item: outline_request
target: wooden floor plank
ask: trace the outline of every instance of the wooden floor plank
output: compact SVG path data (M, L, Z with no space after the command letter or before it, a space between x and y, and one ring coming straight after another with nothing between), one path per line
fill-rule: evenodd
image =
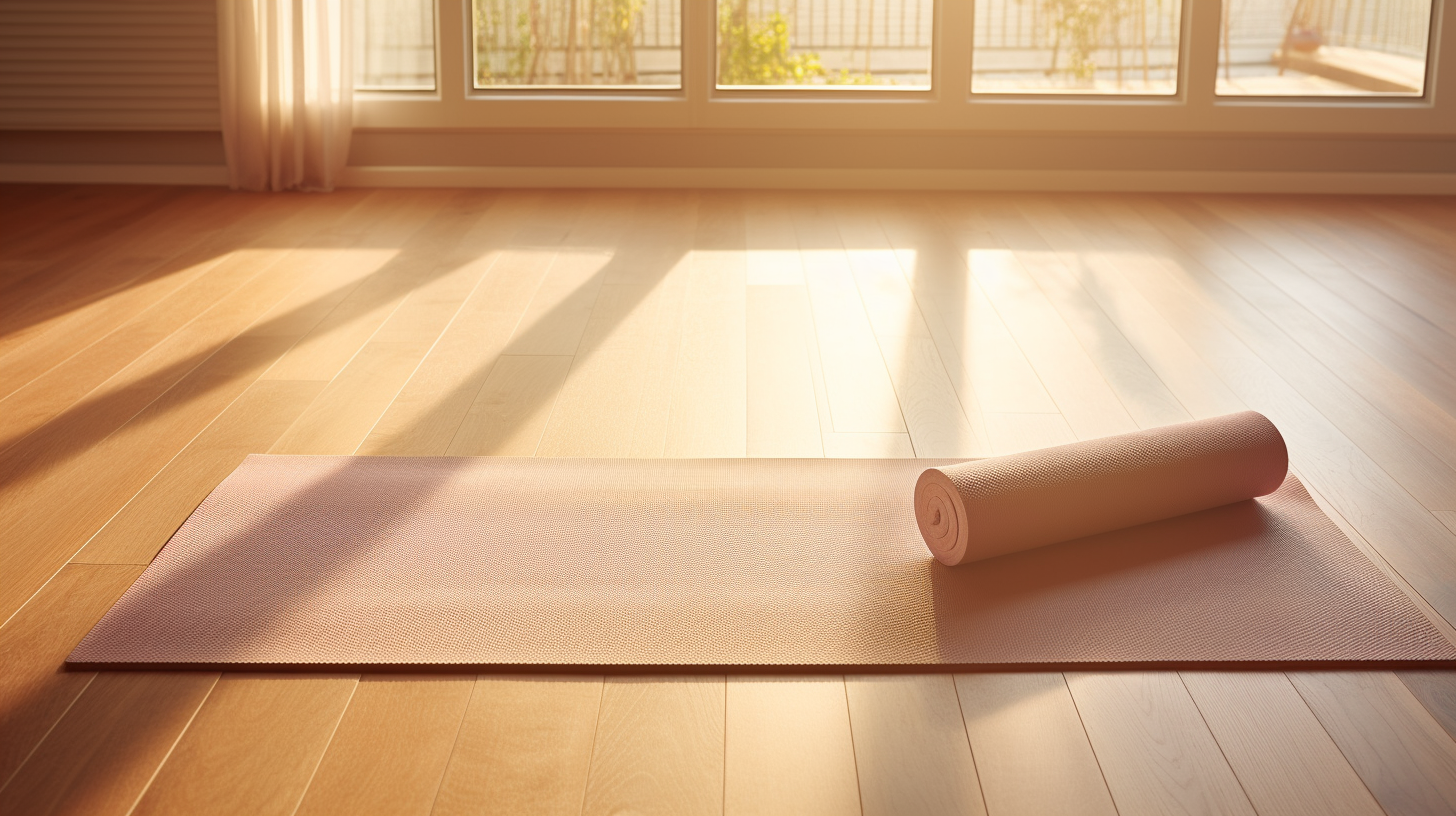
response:
M53 253L56 245L97 242L143 217L152 206L177 193L173 190L149 185L120 188L87 185L73 188L68 207L43 221L32 225L32 229L13 237L10 252L19 257L47 256Z
M598 249L566 248L552 254L548 271L532 298L508 347L511 354L538 356L570 356L575 354L592 314L607 267L612 261L611 253Z
M994 816L1032 816L1051 813L1112 815L1117 813L1063 675L1059 673L985 673L954 676L962 714L974 754L987 811Z
M477 681L432 811L435 816L510 816L525 813L559 816L581 813L603 691L602 677L481 676Z
M251 230L208 245L186 257L180 266L147 287L125 288L93 309L87 309L1 360L8 404L26 406L27 417L51 415L76 399L123 369L135 357L204 313L227 314L218 301L287 256L316 233L354 209L343 205L356 199L346 198L321 209L289 207L279 208L286 217L251 225ZM296 276L285 284L298 285Z
M1431 503L1456 492L1456 472L1450 463L1456 459L1456 443L1445 442L1446 437L1456 435L1456 420L1430 421L1439 411L1426 411L1427 422L1397 394L1387 395L1386 377L1362 378L1356 354L1342 355L1327 374L1309 349L1332 345L1304 306L1278 297L1276 289L1231 254L1235 247L1256 243L1223 230L1204 235L1205 222L1194 223L1182 217L1182 212L1148 211L1149 220L1195 254L1173 253L1189 271L1191 280L1207 302L1219 304L1218 312L1234 332L1248 339L1266 361L1321 410L1416 495Z
M747 351L748 296L745 267L741 260L715 250L693 250L689 260L690 268L683 304L682 336L665 443L665 455L672 457L744 457L747 451L748 364Z
M1256 810L1261 814L1366 814L1377 816L1383 812L1290 682L1282 673L1182 672L1181 678Z
M1289 675L1295 687L1384 810L1392 816L1446 814L1456 811L1456 744L1396 676L1387 672L1356 673L1342 672L1294 672Z
M141 572L141 567L126 565L110 566L68 565L62 569L0 627L0 664L6 668L0 675L0 732L6 736L0 742L0 785L4 784L93 679L94 673L65 671L62 666L65 657Z
M1262 275L1324 324L1305 330L1319 337L1319 341L1302 344L1318 357L1340 360L1336 373L1343 375L1345 366L1353 366L1366 378L1381 377L1387 388L1399 389L1388 396L1404 403L1434 401L1442 407L1440 414L1456 409L1456 378L1450 358L1456 355L1456 340L1344 269L1337 260L1286 229L1277 219L1265 217L1261 208L1251 211L1227 205L1212 209L1215 216L1229 222L1236 230L1247 232L1279 254L1239 252L1251 269ZM1246 240L1229 242L1229 248L1235 252L1251 243ZM1287 308L1282 314L1298 313ZM1360 386L1347 378L1354 388Z
M687 374L681 363L686 316L684 304L693 273L689 253L685 247L678 246L662 261L673 265L649 297L655 311L645 354L640 364L642 375L642 391L630 439L629 455L635 458L660 458L665 456L668 432L677 382Z
M1397 672L1399 678L1447 733L1456 739L1456 672L1448 671L1421 671L1413 670Z
M295 812L358 682L357 676L223 674L131 812L137 816L156 814L234 814L254 816L287 815Z
M297 324L285 319L282 326L255 323L260 314L288 299L286 295L302 286L286 266L268 270L269 284L246 287L229 309L209 309L216 319L195 322L131 364L132 380L122 378L112 391L95 394L0 457L0 488L9 498L0 513L0 529L28 546L0 550L0 612L9 613L20 598L50 574L207 425L294 342ZM104 466L111 479L96 480L96 462L119 456L117 464Z
M1456 534L1456 511L1448 510L1435 510L1431 513L1449 529Z
M938 218L928 216L924 208L949 206L943 195L932 202L903 198L894 199L896 206L881 213L880 222L896 252L903 270L964 404L979 404L986 413L1058 413L1058 408L982 288L967 272L964 253Z
M1315 488L1337 500L1346 516L1400 573L1417 578L1410 583L1449 620L1456 616L1456 599L1437 575L1450 575L1456 582L1456 541L1427 514L1415 512L1413 490L1432 502L1441 500L1434 480L1442 466L1408 443L1362 400L1333 379L1310 379L1316 367L1289 357L1273 356L1277 368L1264 358L1268 350L1260 341L1273 343L1279 338L1272 332L1246 337L1218 320L1218 303L1191 298L1188 286L1208 282L1206 277L1189 283L1175 257L1160 273L1128 264L1126 271L1135 274L1135 285L1158 301L1159 307L1202 345L1201 356L1237 391L1241 392L1249 405L1268 414L1285 431L1296 466L1309 475ZM1292 355L1299 353L1286 345L1281 348ZM1377 462L1365 451L1370 450L1381 459ZM1396 472L1405 477L1399 481L1391 477Z
M228 344L117 431L82 448L63 467L5 487L6 501L0 508L0 539L15 543L0 550L0 615L7 615L80 549L86 541L245 389L288 344L279 338L253 338Z
M158 316L154 324L146 314L37 379L5 400L8 408L1 444L5 463L22 463L36 446L44 445L59 434L94 434L120 425L186 374L248 328L258 329L253 335L276 334L256 322L300 286L300 275L288 263L297 253L281 250L241 253L221 264L235 271L231 285L199 300L177 304L176 322ZM85 420L84 432L76 426Z
M1023 218L1018 208L994 208L982 214L987 226L1009 246L1014 246L1017 259L1092 359L1122 404L1141 429L1190 420L1188 411L1098 303L1080 287L1074 284L1080 266L1105 260L1079 252L1062 252L1038 235L1038 229L1046 233L1056 220L1046 218L1044 209L1034 209L1031 219Z
M835 432L904 433L906 429L889 375L843 252L839 250L813 250L804 252L808 295L816 341L831 412L830 430Z
M508 353L574 355L573 364L546 427L539 450L543 456L660 456L665 440L671 378L679 345L682 315L680 305L695 214L690 200L681 203L686 212L666 216L656 205L637 203L639 213L657 212L662 223L646 218L629 226L608 218L584 219L584 224L600 222L598 229L618 235L613 252L578 248L581 238L570 238L572 250L557 257L570 273L560 278L549 272L508 348Z
M212 285L194 287L139 315L136 319L69 359L27 383L0 402L5 410L0 425L0 433L8 443L13 444L114 377L132 362L189 324L208 312L221 313L230 309L227 296L247 286L284 257L285 252L238 253L222 263L201 282Z
M573 357L553 357L505 355L498 358L464 416L445 453L454 456L533 456L537 452L548 421L571 366Z
M804 270L794 224L795 211L782 195L749 192L744 197L744 205L739 215L743 222L743 243L740 247L746 251L746 284L754 286L801 286L805 284Z
M1436 252L1450 252L1456 245L1449 232L1450 228L1456 225L1446 208L1427 206L1408 197L1388 197L1377 200L1357 203L1358 209L1396 228L1405 236L1416 240Z
M0 811L12 814L76 814L80 816L126 816L218 679L215 673L143 673L100 673L0 793Z
M353 234L359 227L370 227L369 221L345 222L350 234L340 240L357 249L387 251L387 259L357 285L348 288L341 299L330 299L327 314L309 325L303 337L266 373L268 378L290 380L333 380L418 284L435 279L443 271L439 263L460 236L447 236L451 228L463 229L481 217L479 211L462 214L443 211L450 200L437 194L410 193L389 199L389 207L398 211L386 220L359 234Z
M267 451L323 389L325 382L257 381L172 460L100 529L73 558L72 563L123 564L147 564L206 496L250 454Z
M742 326L742 317L727 309L708 318L704 306L729 305L732 301L702 302L703 266L695 261L693 253L701 197L695 192L678 192L649 197L643 207L639 226L626 232L606 278L608 284L632 284L652 287L641 305L647 333L642 354L622 383L639 382L640 396L626 454L635 457L660 457L666 455L670 443L679 448L684 441L683 428L676 420L690 417L692 403L684 388L714 385L713 366L705 369L691 367L703 362L703 329ZM698 306L691 314L708 320L692 327L687 305L691 297ZM722 358L732 376L734 359L731 349L721 349L728 352ZM577 355L595 356L595 347L584 344ZM693 340L693 360L685 359L686 341ZM730 271L727 282L731 295L734 282Z
M993 452L999 455L1077 442L1077 437L1061 413L1038 414L988 413L986 415L988 432Z
M786 457L818 457L825 454L820 432L820 420L810 359L810 344L814 342L810 323L807 293L802 286L769 286L751 285L746 287L746 448L749 456Z
M853 275L889 374L916 455L927 457L989 456L991 447L982 409L973 388L956 388L955 380L941 357L929 325L901 267L901 258L881 227L878 210L857 198L852 206L837 209L839 231Z
M1183 407L1195 417L1214 416L1246 409L1245 404L1215 373L1177 329L1141 292L1126 283L1121 271L1126 265L1151 263L1145 254L1110 258L1100 253L1079 253L1078 264L1037 264L1026 267L1040 288L1055 301L1081 301L1080 290L1106 315ZM1014 249L1034 252L1049 249L1065 254L1083 243L1080 228L1056 208L1036 199L1018 199L1020 209L1037 234L1005 230L1001 239L1011 243Z
M539 449L542 456L626 457L632 455L634 434L639 419L662 303L656 287L648 284L614 284L601 287L599 297L547 426Z
M298 209L265 207L261 200L235 196L215 199L208 205L158 213L160 223L135 232L98 257L90 247L70 249L31 276L36 289L29 297L17 292L6 298L3 335L0 339L0 369L9 381L16 379L12 365L56 364L211 268L231 251L249 244L269 226ZM80 293L72 289L73 281L79 282Z
M587 816L625 812L645 814L722 814L724 789L725 678L710 677L608 677L602 696L583 811Z
M353 454L364 441L470 298L489 268L470 264L443 264L454 241L442 241L433 247L405 247L411 259L395 271L401 276L397 285L407 290L394 309L305 412L273 447L272 452L283 454ZM420 234L427 238L438 232L450 232L452 222L457 230L468 231L484 214L467 210L467 215L426 226ZM286 359L279 362L279 369L289 369Z
M426 816L430 814L476 679L472 676L418 676L381 674L362 677L295 814L304 815L376 813L400 816Z
M897 397L915 455L930 458L982 457L991 455L993 447L979 406L965 406L953 384L932 339L912 337L880 337L881 350L897 393Z
M1297 213L1290 214L1294 223L1311 226L1321 243L1337 249L1343 257L1351 260L1350 268L1371 284L1449 334L1456 334L1456 294L1449 291L1449 257L1394 234L1371 220L1367 214L1346 207L1342 213L1322 202L1311 202Z
M995 241L988 241L985 231L967 231L967 223L974 225L981 221L980 213L995 206L969 197L946 219L972 277L982 287L1078 438L1092 438L1136 430L1138 426L1074 334L1024 269L1013 250Z
M843 433L904 433L906 429L890 379L832 213L826 210L823 201L809 200L806 207L795 210L796 233L798 239L823 380L831 415L828 431Z
M9 214L0 259L11 272L0 283L5 305L0 307L0 335L23 333L48 315L62 314L110 289L128 284L136 274L123 260L140 248L139 237L157 234L193 214L209 209L209 205L223 202L225 197L215 190L156 189L149 200L147 193L123 195L115 202L72 202L74 212L40 215L39 224L31 220L40 213L17 212ZM47 235L44 227L65 220L79 213L102 222L73 236ZM85 260L108 255L121 261L109 270ZM15 275L13 263L26 263L27 272ZM193 227L205 236L207 228L194 221ZM217 224L214 211L210 226ZM63 284L59 289L51 282Z
M1068 683L1119 814L1208 813L1256 813L1179 677L1171 673L1124 672L1120 673L1068 673Z
M906 813L927 814L983 814L987 812L952 675L921 675L853 676L845 678L863 813L867 816Z
M1339 504L1341 511L1403 576L1410 574L1413 584L1431 605L1450 618L1456 608L1456 597L1437 575L1456 574L1456 545L1428 512L1418 512L1419 503L1345 436L1329 419L1225 325L1180 282L1183 272L1173 259L1147 256L1125 261L1119 271L1096 270L1102 281L1094 285L1100 288L1132 287L1156 306L1168 324L1174 326L1201 365L1208 367L1244 404L1266 413L1285 433L1295 466L1306 474L1313 487ZM1185 404L1198 404L1180 394Z
M806 677L730 677L727 684L726 712L724 816L746 816L790 813L829 816L857 816L860 811L854 749L843 678L835 676Z
M514 196L497 203L480 227L491 230L475 240L462 242L461 264L478 266L484 273L483 280L468 297L453 320L371 432L359 452L366 455L444 455L507 344L554 257L548 252L514 249L508 245L525 221L531 208Z

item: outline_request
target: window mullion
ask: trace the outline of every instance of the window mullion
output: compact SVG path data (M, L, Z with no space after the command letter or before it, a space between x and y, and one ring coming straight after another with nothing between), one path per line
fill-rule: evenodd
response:
M683 89L689 103L696 107L708 104L716 79L715 49L716 41L716 0L679 0L682 4L683 26L683 47L681 56L683 71Z
M967 0L937 0L936 7L934 60L935 64L934 82L937 97L942 104L963 107L970 94L974 13L974 3Z
M1201 118L1211 115L1214 105L1221 33L1222 0L1185 0L1183 37L1184 45L1181 69L1181 93L1193 115Z
M447 108L462 105L473 85L470 79L473 67L469 58L468 40L470 35L470 0L437 0L436 14L438 59L438 74L441 99Z

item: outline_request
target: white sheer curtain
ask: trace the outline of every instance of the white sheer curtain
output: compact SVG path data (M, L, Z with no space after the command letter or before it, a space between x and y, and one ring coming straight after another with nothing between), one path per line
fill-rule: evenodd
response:
M331 190L346 162L351 131L352 79L349 42L348 0L218 0L220 91L223 133L231 187L249 190Z

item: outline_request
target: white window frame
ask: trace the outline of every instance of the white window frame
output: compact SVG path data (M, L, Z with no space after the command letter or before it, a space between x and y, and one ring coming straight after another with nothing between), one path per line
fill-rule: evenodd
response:
M1216 97L1222 0L1182 0L1179 88L1173 96L1132 96L971 94L972 0L937 0L931 91L908 91L782 88L748 90L715 88L716 0L683 0L683 88L676 90L556 90L537 88L473 89L469 0L436 0L436 92L357 92L355 104L355 127L412 131L491 129L640 130L662 129L1012 133L1130 133L1414 135L1456 135L1456 8L1456 0L1434 0L1424 96L1418 97Z

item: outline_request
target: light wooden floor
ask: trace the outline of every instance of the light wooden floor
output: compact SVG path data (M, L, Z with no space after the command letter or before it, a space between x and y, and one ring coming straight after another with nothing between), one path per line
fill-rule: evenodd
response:
M1271 416L1289 438L1295 467L1328 509L1433 614L1456 623L1456 199L682 192L368 191L269 196L161 188L4 187L0 202L0 814L851 813L880 814L1456 813L1456 675L1430 672L946 674L830 677L573 677L62 673L61 661L202 497L248 453L596 456L969 456L1013 451L1253 407Z

